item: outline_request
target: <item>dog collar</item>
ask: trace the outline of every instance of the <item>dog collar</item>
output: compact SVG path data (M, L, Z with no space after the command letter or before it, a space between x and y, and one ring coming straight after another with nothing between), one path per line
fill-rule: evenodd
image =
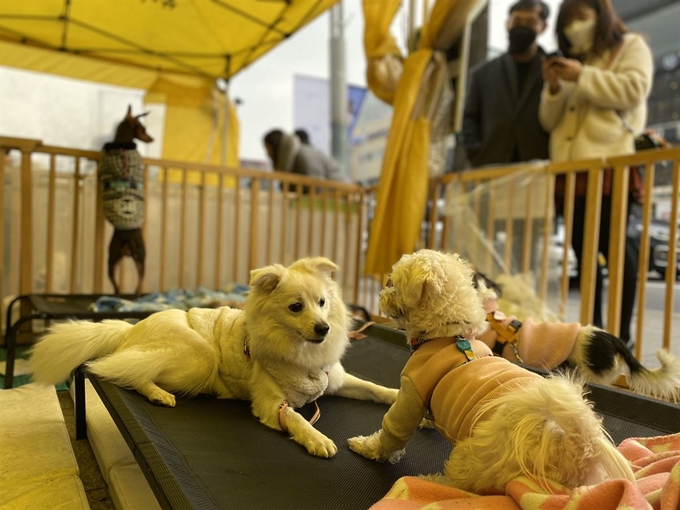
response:
M410 352L412 353L416 351L419 347L425 343L433 339L419 338L411 338L409 341Z
M453 338L456 342L458 348L465 354L469 361L476 358L475 357L469 342L465 337L458 335ZM409 343L411 353L415 352L420 346L434 339L432 338L410 338ZM467 346L465 351L461 346ZM469 358L471 354L472 358Z

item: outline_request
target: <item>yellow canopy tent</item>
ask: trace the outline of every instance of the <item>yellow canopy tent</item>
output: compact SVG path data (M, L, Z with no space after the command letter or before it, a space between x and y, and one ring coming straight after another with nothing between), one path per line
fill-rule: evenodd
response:
M369 65L367 82L376 95L393 104L394 111L381 171L375 213L371 226L365 269L366 275L376 275L389 273L393 264L405 253L411 253L416 246L426 207L429 176L442 168L441 141L449 126L452 95L443 51L449 48L463 32L469 16L479 0L437 0L427 21L422 28L418 48L407 57L400 76L395 61L395 42L388 32L398 1L364 0L365 30L364 45ZM382 61L387 63L387 70L376 72Z
M146 102L164 102L167 106L163 158L220 163L222 137L211 140L210 132L218 131L228 118L227 165L238 166L238 126L234 110L228 99L214 94L216 78L229 79L333 5L337 0L116 0L0 0L0 66L7 66L110 84L147 89ZM213 125L215 107L219 112L219 126Z

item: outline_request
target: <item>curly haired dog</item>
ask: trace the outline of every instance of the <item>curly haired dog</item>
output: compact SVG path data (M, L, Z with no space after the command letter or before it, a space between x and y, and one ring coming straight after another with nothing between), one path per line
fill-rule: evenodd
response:
M56 325L33 349L30 361L36 383L55 384L65 380L71 371L86 362L87 370L120 386L134 389L156 404L173 407L176 402L174 393L189 395L206 392L221 398L251 400L253 413L265 426L285 432L311 454L320 457L333 457L337 451L336 445L295 410L326 394L392 404L397 396L397 391L346 374L340 362L348 345L349 316L338 286L330 276L338 267L323 256L298 260L287 268L278 264L250 271L251 290L246 299L245 311L226 307L215 309L165 310L132 325L119 319L97 323L78 321Z
M422 418L428 413L433 419L435 428L455 447L436 481L474 492L504 491L507 483L520 476L530 476L547 488L550 480L571 487L622 477L634 481L634 476L628 462L610 442L590 404L584 400L582 387L564 377L544 378L497 356L482 342L472 338L487 329L486 318L481 301L473 285L473 269L456 254L445 254L429 250L422 250L412 255L404 255L393 267L391 278L380 294L379 308L406 330L413 352L403 371L397 400L384 417L381 429L368 437L359 436L348 440L352 450L370 459L397 462L404 453L404 447L414 434Z
M521 314L521 306L510 306L511 312L502 308L500 300L504 286L491 280L482 273L475 272L474 282L483 304L489 325L488 330L477 338L482 341L498 355L514 362L518 361L526 365L548 370L559 369L573 369L583 380L609 385L617 379L625 363L627 371L627 382L631 391L647 396L677 402L680 395L680 359L662 348L656 354L661 366L655 369L647 369L636 359L621 339L599 328L589 325L583 326L579 323L564 323L552 321L537 321L535 317L518 317L514 315L505 316L504 312ZM533 292L528 286L522 293Z

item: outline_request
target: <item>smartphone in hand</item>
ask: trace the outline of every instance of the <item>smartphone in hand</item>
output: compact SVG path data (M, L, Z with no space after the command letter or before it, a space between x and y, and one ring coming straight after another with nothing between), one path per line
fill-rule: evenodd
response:
M564 55L559 49L555 51L547 54L546 53L545 59L548 60L554 57L558 57L562 58L565 56Z

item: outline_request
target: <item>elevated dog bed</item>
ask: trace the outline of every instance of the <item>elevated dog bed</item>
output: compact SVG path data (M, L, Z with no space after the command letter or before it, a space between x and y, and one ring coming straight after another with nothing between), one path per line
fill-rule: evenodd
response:
M335 441L339 451L333 459L316 459L282 433L266 428L253 417L248 402L221 400L208 396L178 399L176 408L157 407L135 392L122 389L91 376L93 384L123 435L145 475L162 508L196 508L359 509L365 509L382 498L399 478L404 476L439 472L452 447L433 430L419 430L407 447L407 454L399 464L379 464L352 453L347 446L348 437L370 434L379 428L387 406L334 397L320 398L321 417L315 427ZM592 398L605 417L605 424L617 443L629 436L658 436L680 431L680 407L640 397L623 391L593 385ZM342 363L349 373L389 386L397 387L401 370L409 356L402 333L378 326L373 326L366 330L367 337L354 342ZM308 418L314 413L309 405L300 411Z

